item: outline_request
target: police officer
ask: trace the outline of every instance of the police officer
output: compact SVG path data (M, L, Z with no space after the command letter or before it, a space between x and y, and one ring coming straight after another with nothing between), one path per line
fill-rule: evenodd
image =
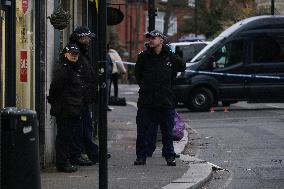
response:
M96 98L98 91L98 84L97 77L95 77L95 73L93 70L93 66L90 62L90 58L88 54L90 42L95 36L95 34L91 32L89 28L85 26L78 26L74 31L70 37L70 42L78 45L80 50L80 56L78 62L81 64L86 65L91 68L92 72L91 75L92 83L90 83L96 90L89 94L85 101L85 105L83 109L83 127L80 129L79 127L75 136L73 144L71 147L71 163L75 165L89 165L90 161L94 164L99 161L99 151L98 146L93 141L93 129L91 115L89 109L89 104L93 104L96 102ZM88 156L89 160L81 156L85 151ZM108 158L110 158L110 154L108 154Z
M56 151L56 167L59 172L73 172L77 171L77 167L70 165L70 146L72 142L74 135L74 131L82 126L82 119L83 109L85 98L88 94L89 90L82 77L90 77L84 70L90 69L82 66L78 61L79 57L79 47L74 44L68 44L63 50L60 59L60 63L55 66L57 66L54 71L52 81L50 85L48 100L51 105L51 109L50 114L56 117L57 129L57 133L55 145Z
M70 37L70 43L75 43L79 48L80 52L80 56L78 62L83 65L87 65L87 66L92 68L91 76L92 80L92 84L96 90L86 99L83 109L83 116L82 114L83 123L82 127L77 129L70 151L71 155L71 163L74 165L88 165L92 163L96 163L98 160L98 147L93 141L93 130L92 121L89 109L89 104L95 103L96 99L97 91L97 81L95 76L95 72L93 71L93 67L90 63L90 59L88 53L90 41L95 37L95 34L90 31L88 27L82 26L78 26L74 31ZM85 151L90 159L86 159L81 156Z
M163 145L162 152L166 160L168 166L176 166L172 132L174 124L174 114L175 98L173 90L174 81L177 72L184 71L186 66L184 61L173 53L170 50L164 43L165 37L159 30L154 30L146 34L146 36L149 40L147 48L138 55L138 57L135 68L135 74L137 82L140 88L139 91L137 118L136 116L137 129L136 152L137 159L134 161L134 165L145 165L149 146L154 146L150 143L157 142L150 139L152 134L158 129L154 128L149 131L149 127L159 125L162 133L162 141Z

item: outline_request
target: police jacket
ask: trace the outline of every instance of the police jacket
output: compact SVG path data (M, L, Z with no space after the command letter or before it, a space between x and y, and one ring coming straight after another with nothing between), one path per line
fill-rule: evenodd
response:
M138 107L163 108L174 108L175 104L175 97L173 89L175 77L177 72L181 72L185 70L186 66L184 61L169 50L168 46L163 46L162 50L160 54L156 54L153 49L149 48L139 54L135 67L135 74L137 82L140 88L139 90Z
M62 58L60 63L56 65L53 75L52 81L50 85L48 100L51 106L50 114L57 117L73 117L81 115L82 107L87 104L94 102L95 97L92 97L97 88L93 84L93 76L91 70L93 69L88 65L78 61L74 63L69 62L66 58Z
M92 65L91 62L89 55L89 46L84 44L81 44L78 40L78 38L71 35L70 39L70 43L74 43L79 47L80 51L80 55L78 61L79 63L84 65L89 69L90 73L88 76L92 76L89 78L84 78L87 80L92 82L88 84L91 86L91 89L89 93L90 95L86 97L87 99L85 100L89 103L91 103L95 102L98 95L98 78L96 74L95 73L95 66L97 65Z
M97 99L98 93L98 78L97 78L95 73L95 69L93 65L91 65L90 60L88 55L87 50L81 50L81 47L80 49L80 55L78 61L78 62L81 66L82 64L85 69L83 69L83 79L85 82L87 89L86 95L85 95L84 99L84 103L87 104L95 103Z

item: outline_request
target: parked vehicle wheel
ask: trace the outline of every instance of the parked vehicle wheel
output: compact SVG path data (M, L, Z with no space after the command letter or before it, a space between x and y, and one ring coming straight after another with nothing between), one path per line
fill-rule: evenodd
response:
M203 88L198 88L194 90L192 94L190 95L188 104L188 108L194 111L208 111L212 106L214 102L214 96L212 92L209 89L205 88L201 87Z

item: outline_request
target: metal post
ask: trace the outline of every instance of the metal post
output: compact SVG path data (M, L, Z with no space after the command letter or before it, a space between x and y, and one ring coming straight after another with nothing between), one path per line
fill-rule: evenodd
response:
M271 15L274 15L275 11L275 0L271 0Z
M36 1L35 4L35 27L35 63L36 61L35 68L35 73L36 77L35 84L35 94L36 92L35 99L35 109L37 113L39 122L40 124L41 113L40 115L41 109L41 102L40 98L41 84L41 76L40 71L41 61L40 57L41 41L41 23L40 25L41 15L40 13L41 9L41 1Z
M107 160L107 103L107 82L106 73L107 69L106 54L106 27L106 0L99 0L98 11L98 42L99 40L98 49L99 78L99 163L99 189L108 189L108 183Z
M128 37L128 5L126 2L125 7L125 35L126 49L128 49L129 45L129 43L127 43Z
M148 15L149 23L148 30L149 32L155 29L155 15L156 17L155 10L155 0L148 0Z
M42 65L41 58L41 20L42 18L41 13L42 1L35 1L35 63L36 61L35 68L35 112L36 110L38 117L37 115L39 126L39 149L41 160L39 161L44 162L44 154L45 136L45 132L44 123L42 122L44 119L44 114L42 110L42 96L43 98L41 91L42 90L41 83L41 63Z
M197 0L195 0L195 4L193 5L195 5L194 10L194 25L195 33L195 37L197 37L197 17L198 17L197 13L198 15L197 10Z
M92 32L93 30L97 36L98 34L98 12L96 2L92 2L88 1L88 26ZM97 65L98 59L98 54L97 49L99 49L98 46L98 42L97 37L96 37L94 42L92 43L91 44L90 48L91 50L89 55L93 65L96 72L97 73L98 73L98 63ZM94 124L94 128L93 135L97 137L98 135L98 126L99 112L98 107L99 107L98 103L97 103L92 106L92 120ZM99 78L98 74L96 74L96 85L98 85Z

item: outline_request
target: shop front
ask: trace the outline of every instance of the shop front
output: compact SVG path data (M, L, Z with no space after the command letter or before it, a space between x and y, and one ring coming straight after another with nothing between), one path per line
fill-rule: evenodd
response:
M0 3L0 108L9 107L25 108L36 111L39 119L41 113L40 108L41 104L40 99L40 70L40 57L40 24L39 26L40 18L40 1L32 0L17 0L13 1L5 0L1 0ZM40 143L43 144L45 139L40 134ZM2 130L3 125L1 125Z
M34 52L35 47L34 40L35 42L34 27L34 1L25 0L16 1L16 107L26 108L30 109L35 110L35 50Z
M13 106L35 110L35 39L34 24L35 19L34 0L19 0L15 1L1 1L7 4L1 4L1 18L0 23L1 31L0 35L1 43L0 47L1 53L0 57L1 69L1 100L0 102L1 108L9 106Z
M49 166L54 160L55 155L54 144L56 136L56 124L54 117L50 115L50 105L45 98L49 95L49 89L52 78L52 71L54 67L58 62L57 60L59 59L60 53L65 45L69 42L69 38L73 31L77 26L87 25L90 24L90 18L94 13L93 8L91 13L89 10L90 6L95 3L87 0L77 1L79 0L56 0L54 1L45 1L44 10L45 10L45 33L44 31L45 38L44 49L45 47L44 64L44 77L41 79L45 81L43 82L41 87L44 94L41 99L45 99L42 106L43 107L41 123L41 131L40 136L42 136L41 153L42 157L41 162L43 166ZM64 11L68 11L71 15L71 19L68 25L65 29L61 30L55 29L53 25L51 24L50 19L46 19L46 18L51 16L60 6ZM94 31L92 27L90 27L92 31ZM92 56L93 52L89 54Z
M73 0L57 0L53 1L25 0L0 0L0 93L0 108L9 107L27 108L37 112L39 123L39 141L41 161L42 165L48 164L52 162L54 157L54 143L56 131L56 127L52 118L49 114L49 105L47 101L48 91L51 80L52 70L59 57L61 49L68 43L69 37L76 26L87 25L94 31L95 25L93 25L96 11L92 1L86 0L81 1ZM60 5L73 16L68 27L63 30L55 30L47 18Z

